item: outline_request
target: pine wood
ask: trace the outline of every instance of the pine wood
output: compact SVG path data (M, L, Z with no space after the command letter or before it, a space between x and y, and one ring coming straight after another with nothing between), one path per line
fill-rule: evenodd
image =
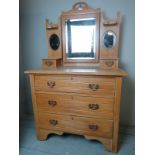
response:
M74 69L74 73L68 68L64 67L59 71L60 68L49 70L37 70L26 71L30 76L32 98L35 117L37 136L39 140L46 140L48 134L58 134L69 133L82 135L88 139L93 139L98 140L103 143L106 149L113 152L117 152L118 146L119 116L120 108L121 86L122 77L127 75L127 73L120 70L107 70L105 73L105 70L100 71L100 69L96 69L95 75L91 68L87 68L79 69L78 71ZM89 89L88 84L97 83L101 86L95 91ZM47 81L55 81L55 85L51 88L47 88ZM89 108L89 104L97 104L99 108L93 110ZM96 131L89 130L89 125L97 125ZM53 126L49 122L50 119L58 121L58 124ZM56 101L56 105L52 105L54 102L52 101ZM52 104L48 102L51 101Z
M47 40L48 54L48 58L51 59L61 59L62 57L62 42L61 37L62 39L61 34L61 27L60 22L57 24L49 23L48 18L46 21L46 34ZM57 50L53 50L50 46L49 40L52 34L56 34L59 38L60 44L58 49Z
M116 19L113 20L105 18L102 14L101 10L99 8L95 9L91 8L87 3L83 2L79 2L74 5L73 6L71 10L62 12L60 19L57 24L51 23L50 24L48 18L46 21L47 47L48 47L48 59L56 59L54 60L62 59L64 67L65 66L80 66L81 63L82 65L83 66L94 66L98 65L103 69L117 69L118 67L118 59L119 55L118 55L120 35L120 31L121 17L120 12L117 13ZM96 53L94 59L67 59L66 52L66 35L65 20L67 19L71 19L80 18L78 19L84 18L88 18L91 17L95 17L96 19L96 26L95 53ZM103 37L106 31L109 31L107 30L113 31L116 35L117 39L116 44L113 48L109 49L105 48L103 44ZM60 45L58 49L56 50L52 50L49 43L49 39L52 34L57 34L60 40ZM43 67L43 68L47 69L48 68L58 67L59 66L63 64L58 62L61 62L59 61L52 61L53 63L51 64L54 64L49 66L45 63L48 61L44 60L42 61ZM109 61L113 62L112 66L107 65Z
M118 69L118 59L103 59L105 60L100 60L100 68L105 69Z
M112 140L108 138L98 137L91 136L87 136L85 135L84 137L89 140L97 140L104 144L105 149L108 151L112 151Z
M100 59L117 59L118 57L119 44L120 28L121 20L120 13L118 13L116 19L113 21L111 21L107 19L104 18L106 17L101 16L100 29ZM103 37L105 32L109 30L112 31L116 34L117 39L116 44L113 48L108 49L104 47L103 42Z
M35 90L39 90L57 92L68 92L83 93L91 95L92 94L98 96L114 97L115 89L115 79L113 78L96 78L81 76L80 77L76 76L71 76L73 77L67 76L52 76L48 75L48 76L37 75L35 78ZM94 90L90 88L89 87L90 84L98 85L99 87L98 89ZM47 83L49 82L53 82L54 84L54 86L53 87L49 87Z
M49 69L58 67L62 65L62 59L42 59L42 65L44 69Z
M51 113L62 114L67 114L74 115L75 113L79 115L80 116L84 116L86 117L90 115L91 117L109 119L113 119L113 112L114 102L114 98L107 98L95 97L83 96L72 94L56 93L48 94L38 93L37 92L36 97L38 108L38 110L41 112ZM92 109L88 106L91 104L96 104L98 105L98 109ZM49 104L51 103L56 103L54 104ZM63 97L63 101L62 99Z
M69 133L82 135L87 139L100 141L108 151L117 152L118 148L118 141L120 106L121 90L123 77L127 76L127 73L118 68L118 55L120 23L120 13L115 20L104 19L101 15L100 9L92 9L84 2L77 2L70 11L62 12L61 21L57 24L50 23L46 20L46 25L47 41L53 32L58 35L60 40L60 46L57 51L52 51L48 43L48 59L42 59L42 69L29 70L24 73L29 74L33 107L35 121L36 135L39 140L46 140L49 134L54 134L61 135L64 133ZM65 41L66 37L65 27L65 20L69 18L82 18L85 17L95 17L97 22L96 29L97 27L96 40L96 50L97 54L94 60L82 60L68 61L66 58L66 45ZM116 33L117 39L116 47L108 50L103 47L102 37L107 30L111 30Z
M40 133L38 137L37 138L41 141L45 141L47 138L49 134L54 134L61 135L64 133L61 131L54 131L53 129L53 131L46 129L39 129L39 133Z
M118 146L118 141L119 127L119 123L120 107L121 92L122 84L122 78L117 78L116 81L116 93L115 97L114 112L114 124L113 135L112 146L112 150L113 152L117 152Z
M93 118L83 117L77 116L79 117L72 115L63 115L53 114L41 113L39 116L39 127L43 129L50 129L56 131L60 131L68 133L72 133L86 135L93 135L98 137L102 136L106 138L112 138L113 121L111 120L97 119ZM89 129L89 125L97 125L98 127L96 130L96 131ZM51 120L56 120L59 122L55 125L53 125L48 122Z
M124 71L120 69L110 70L104 70L99 67L92 67L92 65L89 69L89 67L79 67L73 66L75 67L62 67L54 68L50 70L41 69L29 70L25 71L25 73L32 74L43 75L47 74L45 75L69 75L67 74L72 75L88 75L86 76L95 75L101 76L103 75L105 77L115 77L119 76L124 77L122 76L127 76L127 73Z

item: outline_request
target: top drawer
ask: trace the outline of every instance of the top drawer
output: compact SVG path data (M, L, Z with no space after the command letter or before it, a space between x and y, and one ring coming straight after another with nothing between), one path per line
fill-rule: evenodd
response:
M111 78L95 77L89 77L65 76L58 76L52 75L54 76L48 75L36 75L35 78L35 90L40 91L65 92L69 92L82 93L100 96L112 96L113 98L115 91L115 78Z

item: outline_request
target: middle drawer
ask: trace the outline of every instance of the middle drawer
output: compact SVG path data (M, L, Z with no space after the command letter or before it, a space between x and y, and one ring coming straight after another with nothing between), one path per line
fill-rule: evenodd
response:
M75 114L81 116L86 116L90 115L92 117L102 118L109 119L113 119L113 98L103 98L97 97L81 96L77 95L61 94L44 94L36 93L36 98L38 109L39 111L44 112L62 114L69 114L73 115Z

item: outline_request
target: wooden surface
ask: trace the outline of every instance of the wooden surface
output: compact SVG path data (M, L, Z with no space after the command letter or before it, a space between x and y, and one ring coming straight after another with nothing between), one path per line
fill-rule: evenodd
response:
M40 90L44 91L57 92L67 92L82 93L90 95L99 96L101 96L114 97L115 89L115 79L113 78L105 78L99 77L93 78L95 77L78 76L74 77L76 76L56 76L46 75L48 76L42 75L38 75L36 76L35 77L35 90L39 91ZM90 88L89 84L90 85L94 85L99 87L97 88ZM51 87L49 86L48 85L49 82L54 83L54 86Z
M100 29L100 59L116 59L118 58L119 44L120 29L120 25L121 21L120 15L118 12L117 17L113 23L116 23L114 24L113 25L111 21L110 21L101 16ZM109 48L109 49L104 47L103 42L104 44L103 39L103 37L105 33L106 32L108 31L111 31L115 33L117 39L116 40L116 44L113 48ZM106 26L105 24L106 22ZM107 24L108 23L110 24Z
M118 137L119 125L120 105L122 78L128 74L119 68L118 70L118 55L119 39L120 17L118 14L116 21L110 21L103 18L100 19L100 9L92 9L85 2L75 4L70 11L62 12L61 21L58 25L46 23L47 33L47 41L52 33L56 33L60 38L60 46L56 54L56 51L52 51L48 44L48 59L43 59L43 67L48 68L46 65L50 65L49 59L56 59L63 58L63 66L55 68L30 70L24 72L29 75L31 88L31 92L37 137L40 140L46 140L48 134L54 133L61 135L64 133L70 133L82 135L88 139L94 139L102 142L108 151L117 152L118 148ZM68 61L66 57L66 43L65 20L69 18L82 18L84 17L95 17L97 25L96 44L96 56L94 60L84 63L81 63L81 60L74 62ZM103 42L102 38L105 32L110 29L115 32L118 40L115 47L110 50L105 49L102 44ZM111 60L114 62L113 66L109 67L110 69L106 66ZM58 66L55 60L55 66ZM63 49L63 55L61 54Z
M118 69L118 59L107 59L103 60L100 60L100 68L105 69Z
M46 20L46 36L47 40L48 54L48 58L51 59L58 59L62 58L62 40L61 33L61 29L60 20L58 24L50 24L49 25L48 20ZM50 44L50 40L49 42L51 35L55 34L59 37L60 44L58 48L58 49L55 50L51 48Z
M103 143L106 149L113 152L117 152L118 144L118 140L119 122L120 104L122 76L126 76L126 73L120 70L115 75L116 70L112 71L109 70L105 71L112 74L101 75L104 73L104 69L101 73L96 71L97 74L92 75L91 68L88 73L83 71L86 69L83 69L81 73L75 72L64 72L62 69L60 72L43 70L33 71L28 71L25 73L29 73L30 77L32 98L36 125L37 136L39 140L45 140L50 133L59 133L57 134L70 133L83 135L87 138L94 139L98 140ZM93 90L93 89L89 87L89 84L98 84L98 87ZM57 122L54 125L50 123L50 120ZM53 84L49 86L48 84L49 80Z
M71 96L70 92L69 94L60 93L44 94L39 92L39 93L36 94L36 102L37 100L38 110L41 112L52 113L72 115L77 114L80 116L86 116L84 117L90 116L96 118L113 119L113 115L114 99L112 98L90 97L92 96L73 94ZM93 105L97 105L97 108L90 107ZM63 97L63 101L62 99Z
M104 70L98 67L90 68L86 67L88 68L80 67L62 67L64 66L56 68L50 69L43 69L29 70L25 71L25 73L32 74L43 74L60 75L69 75L67 74L72 75L95 75L112 76L127 76L127 72L124 72L124 71L120 69L112 70Z
M121 96L122 80L123 79L118 77L116 80L116 93L115 97L114 112L114 124L113 133L112 146L112 150L113 152L117 152L118 148L118 139L119 129L119 125L120 109L120 105L121 101L120 103Z
M113 125L113 121L111 120L98 119L85 117L79 117L72 115L64 115L52 114L42 113L40 114L39 115L39 127L43 129L48 129L65 132L72 133L82 134L87 135L93 135L99 137L112 138ZM90 129L89 126L89 125L93 125L97 126L97 129L95 130ZM49 120L53 120L57 121L57 124L55 125L50 124Z
M55 68L62 65L62 59L42 59L42 65L43 69L50 69Z

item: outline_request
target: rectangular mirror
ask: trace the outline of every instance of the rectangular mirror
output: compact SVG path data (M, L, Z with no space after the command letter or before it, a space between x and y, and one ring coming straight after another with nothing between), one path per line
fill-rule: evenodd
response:
M63 61L64 63L73 62L98 62L98 58L99 36L99 13L97 12L91 13L87 13L85 12L84 14L78 13L75 15L67 13L62 16L62 24L63 44Z
M66 37L66 52L67 58L72 59L94 59L95 57L95 43L96 25L96 19L94 18L84 18L82 19L69 19L65 21Z

